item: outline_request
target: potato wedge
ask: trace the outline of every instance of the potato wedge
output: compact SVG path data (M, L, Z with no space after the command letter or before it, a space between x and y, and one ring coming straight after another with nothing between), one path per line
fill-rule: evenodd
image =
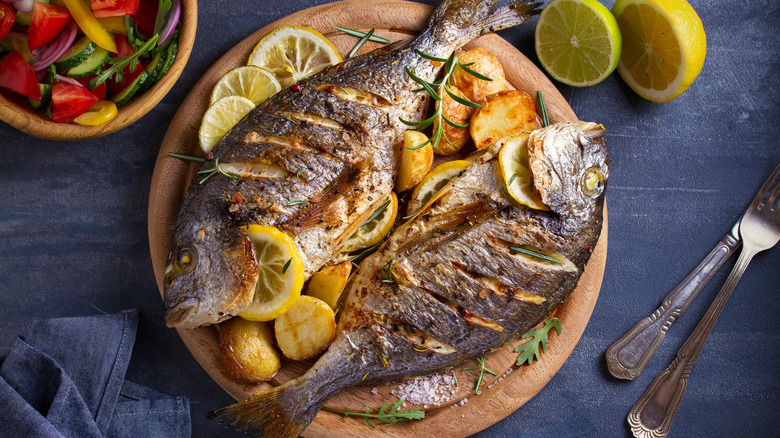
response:
M306 294L320 299L329 305L335 311L352 269L352 262L346 261L336 265L325 266L311 276L306 288Z
M489 96L507 89L504 71L503 67L495 56L486 49L477 47L466 51L455 53L460 64L465 64L474 63L467 67L492 79L492 81L487 81L477 78L460 68L456 68L453 73L451 83L457 88L470 100L479 103L483 103Z
M506 90L489 97L483 107L474 112L470 125L470 132L475 145L479 149L486 148L496 141L504 137L517 134L534 129L536 124L536 115L533 101L529 95L521 91L515 90Z
M430 170L433 160L434 151L430 143L422 147L415 149L409 149L429 141L428 137L424 134L418 131L409 130L404 132L404 139L401 160L395 186L395 191L399 193L412 188L418 184ZM447 143L443 140L438 147L441 147L441 143Z
M254 382L270 380L280 368L280 357L274 346L274 336L271 328L265 322L248 321L239 317L235 317L222 324L219 333L219 347L224 359L227 370L236 377L245 380Z
M278 346L285 356L294 360L302 360L312 358L327 348L334 336L336 327L334 312L324 301L311 296L303 295L289 311L275 320L275 334Z
M433 152L439 155L450 155L459 151L470 140L470 134L468 128L457 128L445 122L443 125L443 135L446 135L447 139L442 138ZM461 125L467 124L476 108L460 104L446 93L443 94L442 101L437 102L437 106L442 105L443 114L446 118L455 123ZM449 89L457 96L463 98L468 98L460 90L456 88ZM433 132L437 132L438 120L433 123Z

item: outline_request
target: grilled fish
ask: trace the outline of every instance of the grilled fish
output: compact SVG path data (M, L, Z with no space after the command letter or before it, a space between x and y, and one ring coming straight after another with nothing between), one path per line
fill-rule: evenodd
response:
M347 298L338 326L338 335L324 355L302 376L270 390L260 392L243 401L215 412L211 415L245 429L275 437L295 437L306 427L326 400L344 388L362 383L393 380L439 371L485 353L519 337L541 321L573 291L599 237L602 223L603 195L609 174L607 151L603 126L588 122L555 124L531 133L528 144L529 162L535 190L551 211L541 211L515 205L501 183L495 156L500 143L488 150L443 188L444 194L435 203L393 232L386 243L361 263L360 270L347 286Z
M167 325L188 328L221 322L239 313L251 304L259 274L255 248L241 225L256 224L276 227L292 236L301 255L307 278L334 257L343 243L391 191L401 151L403 131L407 128L399 119L419 121L428 104L427 94L414 91L417 86L404 69L427 81L434 80L442 66L421 57L416 50L441 58L480 35L515 25L538 13L540 4L518 1L491 11L499 0L445 0L434 12L427 29L406 47L394 44L338 64L269 98L243 118L212 150L213 157L204 163L202 169L219 169L240 179L234 179L218 174L204 182L196 174L186 194L173 229L170 254L166 264L164 282L164 301Z

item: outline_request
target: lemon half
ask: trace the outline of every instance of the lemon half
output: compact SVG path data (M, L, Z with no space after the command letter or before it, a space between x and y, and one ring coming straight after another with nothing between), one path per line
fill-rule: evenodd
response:
M702 69L706 53L706 37L701 19L686 0L618 0L612 10L623 37L623 49L617 69L622 78L635 92L644 98L656 102L667 102L681 95L694 81Z
M255 321L270 321L287 312L294 304L299 297L304 283L304 267L302 259L292 238L288 235L274 227L255 225L249 225L246 230L248 235L255 246L259 269L259 277L252 303L238 315L242 318Z
M248 65L254 65L266 69L274 75L284 88L316 73L329 66L339 63L343 60L337 50L324 36L315 30L306 27L293 25L285 25L276 29L261 39L254 49L248 60Z
M244 97L236 96L229 96L220 99L210 106L204 115L202 121L199 131L199 139L201 148L205 152L210 152L223 136L250 111L256 106L251 100Z
M508 139L500 151L498 157L500 178L511 198L521 204L539 210L549 210L534 191L532 183L532 176L529 167L529 159L527 146L530 133L524 133Z

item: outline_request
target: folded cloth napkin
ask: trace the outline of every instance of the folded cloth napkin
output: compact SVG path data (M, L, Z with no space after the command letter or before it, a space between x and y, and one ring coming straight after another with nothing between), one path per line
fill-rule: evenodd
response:
M86 317L34 320L25 337L16 340L0 368L0 437L189 437L191 433L189 399L182 397L170 397L124 379L134 343L138 321L138 311L131 310L118 313Z

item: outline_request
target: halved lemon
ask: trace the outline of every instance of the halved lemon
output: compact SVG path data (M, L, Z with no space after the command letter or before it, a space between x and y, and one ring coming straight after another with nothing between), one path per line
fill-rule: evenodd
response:
M411 198L407 208L407 215L412 215L417 213L427 204L435 200L436 194L454 177L460 174L472 162L465 160L455 160L440 164L429 173L412 192Z
M342 252L350 252L366 248L381 242L384 237L390 232L395 221L398 211L398 200L395 193L391 192L388 198L369 218L344 244L342 248Z
M612 10L623 37L623 51L617 68L620 75L635 92L644 98L656 102L667 102L681 95L695 80L702 69L706 53L706 37L701 20L689 3L684 0L618 0Z
M249 112L255 107L254 103L245 97L237 96L229 96L220 99L210 106L203 117L199 132L199 139L201 147L204 152L209 152L225 134Z
M335 47L321 34L315 30L306 27L293 25L285 25L276 29L261 39L254 49L248 60L248 65L254 65L265 69L273 73L284 88L318 72L327 67L341 62L342 58Z
M541 64L550 75L558 81L571 86L582 87L594 85L604 80L614 71L620 58L621 48L621 35L616 20L610 11L596 0L553 0L541 12L535 30L535 48Z
M521 204L537 210L550 210L533 191L532 180L532 176L529 167L529 158L527 146L530 133L524 133L507 139L498 156L499 171L502 182L511 198Z
M253 300L249 307L238 314L242 318L255 321L270 321L287 312L294 304L299 297L304 283L304 267L302 259L293 240L290 236L274 227L255 225L249 225L246 230L248 235L255 246L259 268L259 277Z
M210 104L214 104L219 99L230 96L240 96L248 98L256 105L262 102L272 95L281 90L281 86L273 74L259 67L253 66L242 66L229 71L221 78L212 91Z

